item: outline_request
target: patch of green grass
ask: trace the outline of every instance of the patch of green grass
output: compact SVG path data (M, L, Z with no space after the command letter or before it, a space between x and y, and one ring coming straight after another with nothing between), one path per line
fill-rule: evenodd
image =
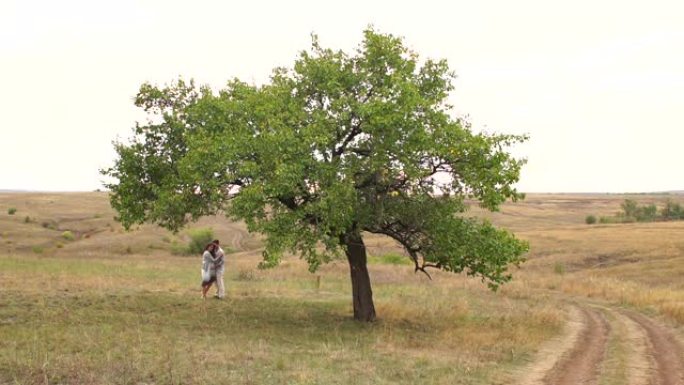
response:
M625 340L622 336L626 335L626 327L621 322L616 322L616 317L608 311L603 313L612 321L611 324L618 330L613 330L608 341L606 359L602 363L602 367L601 374L599 378L599 385L619 385L628 383L627 373L628 375L628 364L629 348Z
M39 254L43 253L44 249L42 246L32 246L32 251L37 254Z
M564 275L566 271L566 268L564 263L560 262L555 262L554 265L554 273L560 275Z
M396 253L388 253L382 255L376 256L372 255L368 256L368 264L377 264L400 265L412 265L411 259L407 256Z
M17 209L13 207L9 207L7 211L9 215L14 215L17 211Z
M64 231L61 235L62 238L67 241L73 241L75 238L74 234L70 231L66 230L68 231Z

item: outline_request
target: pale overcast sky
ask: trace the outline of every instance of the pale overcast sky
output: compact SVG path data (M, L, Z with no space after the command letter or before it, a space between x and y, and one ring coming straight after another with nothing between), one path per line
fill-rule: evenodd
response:
M323 46L351 50L361 41L363 29L371 23L378 31L403 36L407 45L424 57L446 58L458 76L452 100L458 114L468 114L475 128L505 133L530 133L530 142L514 150L529 159L518 185L523 192L630 192L684 189L684 1L427 1L201 1L62 1L0 0L0 189L59 190L91 190L101 187L98 169L110 165L114 157L112 139L129 137L134 122L142 117L131 102L141 82L165 83L181 76L218 87L231 77L263 83L274 66L290 66L300 50L309 47L311 31L317 33Z

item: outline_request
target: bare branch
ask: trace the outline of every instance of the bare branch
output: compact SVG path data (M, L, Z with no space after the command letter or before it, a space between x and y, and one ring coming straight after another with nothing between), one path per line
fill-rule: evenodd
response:
M415 271L413 272L417 272L420 271L424 273L430 280L432 280L431 275L427 272L423 266L418 266L416 263Z
M351 130L338 147L336 144L336 148L333 151L333 158L337 158L345 151L348 144L362 132L360 123L354 113L352 113L352 121L355 117L358 121L354 124L351 124Z

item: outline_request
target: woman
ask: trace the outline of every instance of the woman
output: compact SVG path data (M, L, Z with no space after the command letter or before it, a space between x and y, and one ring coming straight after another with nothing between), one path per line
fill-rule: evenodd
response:
M203 254L203 260L201 272L202 272L202 298L206 299L207 293L212 285L216 280L217 276L216 275L217 270L216 267L216 263L218 258L216 254L216 250L217 246L213 243L209 243L205 248Z

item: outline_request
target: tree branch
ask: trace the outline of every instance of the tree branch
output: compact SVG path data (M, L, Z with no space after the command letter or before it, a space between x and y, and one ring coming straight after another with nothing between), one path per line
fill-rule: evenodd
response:
M356 137L362 132L360 122L355 123L357 124L351 124L351 129L347 136L346 136L341 144L333 150L333 158L338 158L345 151L348 144ZM352 121L354 118L356 114L352 113Z

